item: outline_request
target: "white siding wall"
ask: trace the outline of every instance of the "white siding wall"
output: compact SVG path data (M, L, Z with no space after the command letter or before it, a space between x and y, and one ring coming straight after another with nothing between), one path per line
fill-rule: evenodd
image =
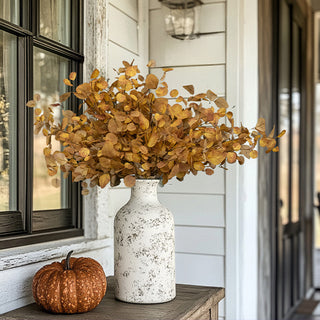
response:
M225 170L217 169L212 177L201 173L197 177L190 175L181 183L174 179L167 184L163 189L159 189L161 202L174 212L176 228L176 273L177 283L219 286L225 287ZM169 66L175 69L167 74L166 80L170 87L181 89L182 95L188 95L181 85L194 84L196 92L205 92L211 88L217 95L225 96L225 70L226 54L225 49L226 9L225 2L206 1L201 10L201 17L200 32L220 32L220 33L204 36L194 40L181 41L168 36L165 31L163 17L158 1L151 0L149 17L150 25L150 59L156 60L156 67L151 70L157 75L162 73L161 68ZM220 305L219 315L224 318L224 300Z

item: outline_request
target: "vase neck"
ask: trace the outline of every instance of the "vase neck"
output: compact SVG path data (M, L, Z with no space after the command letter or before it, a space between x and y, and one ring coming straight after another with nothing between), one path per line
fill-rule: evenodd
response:
M145 202L158 201L157 193L157 189L159 182L159 180L143 179L139 179L141 180L136 180L136 183L134 187L132 187L131 192L131 201L140 201Z

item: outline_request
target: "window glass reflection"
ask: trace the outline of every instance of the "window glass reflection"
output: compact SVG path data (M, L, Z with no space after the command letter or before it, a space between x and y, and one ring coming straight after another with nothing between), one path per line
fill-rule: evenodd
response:
M20 0L0 0L0 18L6 20L15 24L19 24Z
M290 28L290 19L289 21L290 13L289 8L285 1L282 1L281 9L280 30L280 43L281 47L279 61L280 68L279 73L279 127L282 130L286 130L287 132L279 141L279 190L280 204L279 202L281 220L284 225L289 222L289 163L290 127L290 47L288 44L288 36Z
M17 100L17 86L16 82L17 76L17 38L3 31L0 31L0 196L0 211L9 211L17 209L16 197L17 179Z
M70 61L66 59L38 48L34 48L34 92L41 95L41 107L44 111L51 104L59 101L59 96L66 91L66 87L63 83L63 79L68 75ZM33 203L33 210L42 210L66 208L69 207L67 197L67 180L63 179L62 175L60 172L55 176L61 180L61 186L57 188L52 185L52 177L49 176L45 160L43 154L43 150L46 146L46 138L41 133L34 136L34 180ZM52 138L52 150L61 150L61 143ZM61 119L61 109L56 106L54 116L56 121Z
M61 43L68 46L71 46L71 37L70 39L71 31L71 0L40 0L40 33L41 35Z

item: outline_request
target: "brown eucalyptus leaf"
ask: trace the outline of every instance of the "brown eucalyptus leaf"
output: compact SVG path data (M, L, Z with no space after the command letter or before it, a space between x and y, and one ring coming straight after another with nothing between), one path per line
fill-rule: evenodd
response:
M145 130L149 128L149 122L147 118L146 119L144 115L140 113L139 118L139 123L142 129Z
M259 118L255 128L258 132L265 134L266 127L265 126L265 119L261 118Z
M154 147L158 141L158 134L156 130L157 129L153 129L152 133L149 139L147 146L150 148Z
M273 128L270 133L269 132L268 138L273 138L274 137L275 127L274 125Z
M152 68L150 67L155 67L156 65L156 64L155 60L152 59L148 62L147 67Z
M158 97L162 97L167 95L168 93L168 88L166 87L159 87L156 89L156 93Z
M88 195L90 192L87 188L85 188L81 190L81 194L84 196Z
M130 64L126 61L122 61L122 63L126 69L127 68L130 67Z
M106 141L110 141L114 146L118 141L118 139L117 135L116 135L113 133L108 133L105 138Z
M158 85L159 81L157 77L153 74L148 74L146 78L146 87L149 89L156 89Z
M174 165L170 172L168 176L168 179L170 179L177 175L179 172L179 164L175 164L177 165Z
M66 158L64 153L62 152L60 152L56 151L55 153L54 151L53 157L55 160L56 161L61 165L63 165L67 163L67 158Z
M194 93L194 86L192 85L184 85L183 88L187 91L189 91L187 92L193 95Z
M33 98L33 100L38 102L39 100L40 102L41 96L40 98L40 94L35 94Z
M132 187L135 185L136 179L135 177L131 175L128 175L124 177L124 183L126 186L131 188Z
M112 133L116 133L118 128L116 121L114 119L110 119L109 123L108 124L108 130Z
M193 164L193 168L198 171L203 171L205 167L203 163L201 162L194 162Z
M107 157L110 158L115 158L119 156L119 152L115 149L113 143L110 141L106 141L103 146L102 150L102 154Z
M66 101L70 96L71 94L71 92L67 92L63 94L60 96L60 97L59 101L62 102Z
M127 130L130 131L135 131L137 128L135 124L131 122L131 124L130 122L127 126Z
M217 99L218 96L213 92L210 90L208 90L206 94L209 100L213 101Z
M214 101L214 102L218 108L223 108L225 109L229 107L228 104L224 98L220 97L215 100Z
M206 168L205 171L206 174L209 175L213 175L214 174L214 170L210 169L211 168Z

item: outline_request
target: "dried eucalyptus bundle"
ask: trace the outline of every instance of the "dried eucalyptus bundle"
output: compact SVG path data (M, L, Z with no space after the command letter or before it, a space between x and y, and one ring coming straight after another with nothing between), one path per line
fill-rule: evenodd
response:
M81 84L72 92L63 93L60 97L60 102L43 107L37 107L41 96L35 95L34 99L26 104L30 107L35 107L35 134L41 133L46 137L47 147L43 150L50 177L56 175L59 167L66 177L71 173L73 182L82 181L82 194L88 194L86 179L90 180L90 187L98 185L103 188L109 183L114 187L123 179L126 186L132 187L137 179L161 179L163 184L175 176L181 182L188 173L196 175L199 170L211 176L217 166L224 168L226 162L243 164L246 159L257 158L258 154L256 149L258 144L266 148L266 152L278 152L274 135L274 128L267 136L264 119L260 118L255 128L250 130L243 126L235 126L233 114L228 108L227 102L210 90L205 93L195 94L193 85L182 86L190 96L186 99L175 89L169 89L165 79L166 73L174 69L163 68L163 76L159 79L153 74L142 76L137 66L124 61L118 72L117 80L110 85L97 69L92 73L90 82ZM54 119L54 108L60 107L72 94L83 102L79 106L82 111L80 116L69 110L64 110L62 121L58 123ZM72 72L64 82L68 87L73 87L72 83L76 78L76 73ZM62 150L52 150L52 136L62 144ZM282 131L276 138L280 138L286 131ZM154 62L149 62L148 67Z

